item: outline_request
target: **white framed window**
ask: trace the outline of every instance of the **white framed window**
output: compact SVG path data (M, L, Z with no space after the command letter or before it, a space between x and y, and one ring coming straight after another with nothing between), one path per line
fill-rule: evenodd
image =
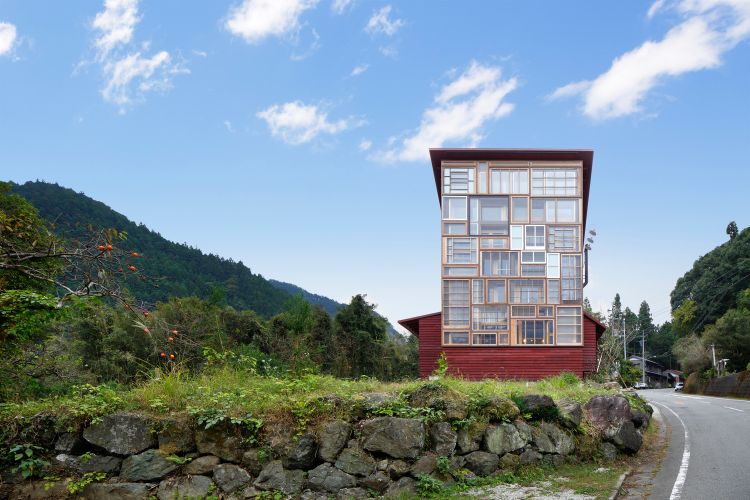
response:
M518 252L482 251L482 276L519 276L519 271Z
M545 277L545 264L521 264L521 276L528 277Z
M545 196L575 196L579 195L578 182L578 174L579 170L574 168L551 168L549 169L532 169L532 185L531 194Z
M557 344L582 344L582 312L580 307L557 307Z
M544 304L545 290L545 280L541 279L513 279L509 281L509 302L512 304Z
M472 304L485 304L485 299L484 280L478 279L480 280L472 280Z
M510 228L510 246L511 250L524 250L524 239L523 232L524 234L523 226L517 225L511 225Z
M443 196L442 201L443 220L467 220L468 207L467 202L467 197Z
M472 345L497 345L497 333L472 333Z
M536 315L536 306L512 306L511 314L513 318L524 317L529 317L534 318Z
M545 250L545 226L538 225L539 226L530 225L525 227L525 249L538 249Z
M474 168L463 168L451 167L449 168L444 168L443 175L444 182L443 185L443 193L448 194L454 193L471 194L475 193L475 172Z
M525 264L544 264L546 259L546 253L542 251L525 251L521 253L521 262Z
M560 253L547 253L547 278L560 278Z
M478 259L477 238L461 238L450 237L445 238L446 246L445 251L446 259L445 263L450 264L474 264L478 263Z
M554 307L550 306L539 306L538 311L538 316L541 317L553 317L554 315Z
M554 320L519 320L516 324L517 343L527 345L549 345L554 344Z
M580 254L576 255L569 255L563 254L561 257L561 299L562 303L580 303L582 299L582 257Z
M469 332L462 332L444 331L444 344L449 345L469 345Z
M488 190L488 167L486 162L480 162L478 165L478 194L486 194Z
M553 199L531 198L531 223L579 223L579 199Z
M451 223L445 222L447 223L443 223L443 233L447 235L466 235L466 223Z
M469 324L469 280L443 280L443 322L444 326L451 327L451 326L468 328Z
M552 252L580 252L580 230L579 226L548 226L548 250Z
M511 200L511 222L516 223L529 223L529 199L524 197L522 198L513 197Z
M548 292L547 303L552 304L560 304L560 279L547 279Z
M502 305L485 305L481 306L474 306L472 313L472 331L508 331L509 327L508 312L508 306Z
M487 280L487 303L506 303L506 297L505 280Z
M472 197L470 200L470 234L475 235L508 235L508 197Z
M478 276L478 270L476 266L443 266L443 275L453 277L474 277Z
M481 238L480 245L480 249L503 249L507 250L509 247L509 240L506 238Z
M529 173L527 169L510 170L490 169L490 194L529 194Z

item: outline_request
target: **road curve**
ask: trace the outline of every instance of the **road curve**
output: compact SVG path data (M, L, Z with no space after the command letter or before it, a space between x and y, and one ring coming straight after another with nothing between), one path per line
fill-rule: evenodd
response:
M661 469L654 479L650 499L690 500L750 500L750 400L746 400L690 395L668 389L638 391L640 395L657 407L670 429L670 440L667 453Z

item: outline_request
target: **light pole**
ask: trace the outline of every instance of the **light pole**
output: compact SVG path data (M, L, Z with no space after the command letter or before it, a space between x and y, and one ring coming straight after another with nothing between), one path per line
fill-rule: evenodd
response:
M641 341L642 345L642 383L645 384L645 366L646 362L645 353L645 332L643 328L642 331L642 337Z

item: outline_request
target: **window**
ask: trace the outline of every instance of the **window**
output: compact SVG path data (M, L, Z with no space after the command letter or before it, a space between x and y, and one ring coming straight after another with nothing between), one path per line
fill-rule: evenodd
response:
M466 223L443 223L443 230L444 234L451 235L466 235Z
M472 280L472 304L484 304L485 300L484 287L484 280Z
M547 279L548 293L548 298L547 303L552 304L560 304L560 279Z
M534 345L543 344L554 344L554 324L552 320L519 320L516 324L517 344L530 344Z
M470 201L470 234L475 235L508 235L508 199L503 197L472 197Z
M536 316L536 310L535 306L512 306L512 310L511 312L513 317L530 317L532 318Z
M578 195L578 169L532 169L532 186L531 195L554 196L574 196Z
M525 226L525 231L526 235L525 240L525 249L545 249L545 226Z
M469 332L450 332L446 331L444 334L444 344L463 345L469 345Z
M518 223L525 223L529 222L529 208L528 204L529 202L528 198L512 198L511 205L511 222Z
M548 253L547 256L547 278L560 278L560 253Z
M451 264L476 264L478 259L477 244L477 238L445 238L446 242L446 263Z
M483 306L474 306L472 317L472 330L477 331L506 331L509 329L508 314L508 306L500 305L487 305Z
M530 277L545 277L545 264L521 264L521 276Z
M535 252L527 251L525 252L521 252L521 259L522 263L529 264L541 264L545 263L545 252Z
M487 193L487 177L488 173L487 168L487 163L479 163L478 170L479 182L479 186L478 193L483 194Z
M524 246L523 230L523 226L510 226L510 248L513 250L523 250Z
M509 243L507 238L482 238L480 245L481 249L508 249Z
M531 204L531 222L536 223L579 223L578 216L579 199L536 199L532 198Z
M487 303L506 303L505 288L505 280L487 280Z
M479 334L475 333L472 336L472 345L497 345L497 334L493 333L483 333Z
M548 233L548 251L572 252L576 252L580 251L579 228L578 226L549 226Z
M490 194L529 194L528 170L502 170L492 169L490 172Z
M445 196L442 198L443 220L467 220L467 197L451 197Z
M444 178L443 191L445 194L456 193L475 193L474 177L475 173L474 168L452 168L444 168Z
M558 344L580 344L582 341L582 319L580 307L557 307L557 338Z
M581 255L561 255L561 297L562 303L579 303L582 299L582 259Z
M443 280L443 322L444 326L458 326L469 327L469 280Z
M538 315L541 317L552 317L554 308L549 306L540 306L539 309Z
M518 252L504 252L486 251L482 253L482 276L518 276Z
M446 276L467 277L478 276L478 271L476 266L467 267L449 266L443 266L443 274Z
M509 280L509 302L515 304L541 304L545 303L544 298L544 280L534 279L524 279L520 280Z

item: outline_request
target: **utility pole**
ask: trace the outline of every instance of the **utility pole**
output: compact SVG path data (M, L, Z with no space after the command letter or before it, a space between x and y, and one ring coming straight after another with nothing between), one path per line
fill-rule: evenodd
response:
M622 327L623 343L625 361L627 362L627 338L625 328L625 319L623 315L622 317L621 323Z
M712 354L713 363L713 367L716 368L716 363L715 348L714 344L711 344Z
M642 337L641 341L642 345L642 381L645 385L645 368L646 364L645 351L645 331L642 327Z

